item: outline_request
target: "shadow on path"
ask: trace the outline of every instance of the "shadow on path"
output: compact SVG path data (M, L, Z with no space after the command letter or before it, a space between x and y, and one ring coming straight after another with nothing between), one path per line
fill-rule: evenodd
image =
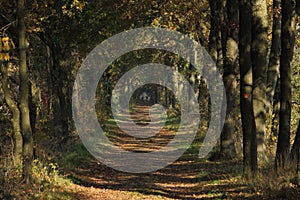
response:
M148 195L159 195L166 198L175 199L243 199L247 198L256 199L256 197L250 195L245 186L238 183L237 178L242 172L242 164L239 162L216 162L202 161L197 158L198 152L193 150L188 150L185 154L180 157L176 162L160 170L150 173L136 174L132 174L118 171L111 168L107 167L98 161L93 159L89 159L83 160L77 168L72 170L71 174L71 178L81 185L88 187L125 191L132 191ZM154 150L168 143L173 137L174 132L164 129L156 137L151 139L151 142L143 140L138 140L123 133L116 127L111 136L111 140L114 140L115 144L125 149L132 150L142 149L148 151ZM131 117L136 121L147 121L148 109L150 108L146 106L135 107L135 110ZM244 195L248 193L248 197Z

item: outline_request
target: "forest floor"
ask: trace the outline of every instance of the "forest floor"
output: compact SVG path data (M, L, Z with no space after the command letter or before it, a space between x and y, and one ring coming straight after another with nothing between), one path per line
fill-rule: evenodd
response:
M73 176L78 180L78 184L72 186L72 199L82 199L86 200L91 199L152 199L245 199L249 198L254 199L263 199L259 193L253 194L253 191L249 191L247 186L239 183L238 178L233 177L232 166L236 169L233 163L198 162L194 161L178 161L165 168L155 172L144 174L131 174L119 172L104 166L95 161L87 163L81 168L75 169ZM240 164L234 163L240 167Z
M65 157L60 166L64 166L64 170L73 183L69 187L69 194L72 199L84 200L105 199L111 200L160 199L270 199L270 194L264 194L258 189L246 183L242 179L242 161L209 161L197 158L199 147L199 142L194 142L188 150L176 161L170 165L162 169L148 173L139 173L135 174L118 171L108 167L95 159L87 153L82 153L83 150L77 150L77 153ZM138 140L123 133L120 129L116 128L108 137L117 145L121 148L129 150L138 150L149 151L152 149L156 149L169 142L174 137L174 130L170 129L162 129L158 135L149 140L144 139ZM148 115L149 107L141 106L135 109L131 115L132 119L143 123L149 121ZM109 129L116 127L116 123L111 123L106 126L111 126Z
M85 167L77 169L74 175L78 181L78 185L72 185L73 199L116 199L114 200L123 199L244 199L248 198L255 199L262 199L259 193L254 194L244 185L240 184L238 180L233 176L229 166L234 166L233 163L225 164L210 162L199 163L192 161L178 161L173 164L156 172L144 174L129 174L116 171L106 167L96 162L85 163Z

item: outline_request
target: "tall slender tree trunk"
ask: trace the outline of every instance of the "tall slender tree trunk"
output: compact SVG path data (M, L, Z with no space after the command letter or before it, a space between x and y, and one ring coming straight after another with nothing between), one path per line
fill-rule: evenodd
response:
M33 142L31 126L30 119L30 113L28 95L29 97L29 85L28 74L26 52L26 29L24 20L25 8L25 0L18 0L18 5L17 10L18 20L19 42L19 50L20 84L20 100L21 122L21 128L23 135L23 178L26 183L30 183L32 174L33 149Z
M227 20L227 15L225 7L226 7L226 1L222 0L217 0L217 11L219 26L219 31L217 43L218 58L217 59L217 65L220 71L224 69L223 68L226 50L227 36L226 25L225 21Z
M281 41L280 43L281 37L281 0L273 0L273 14L272 35L272 39L271 48L268 66L267 73L267 111L270 113L273 101L272 102L274 95L276 86L279 75L280 54L281 50Z
M257 168L257 151L255 119L254 118L252 99L252 91L253 87L252 74L251 51L251 5L249 0L241 0L239 7L240 14L239 47L239 56L240 76L241 80L240 89L240 104L242 124L243 136L243 152L244 176L249 177L255 175Z
M277 168L283 168L287 165L289 161L290 141L290 133L291 111L291 99L292 95L291 90L291 68L290 64L292 60L293 56L294 46L295 41L296 23L295 25L296 20L295 7L296 3L295 0L283 0L282 3L282 24L281 31L282 35L281 40L281 46L282 50L280 60L280 103L279 126L278 141L275 162Z
M252 18L252 29L251 50L251 54L253 70L253 106L255 118L257 140L258 160L261 161L266 161L265 149L266 151L265 142L266 120L266 85L267 65L268 43L268 37L267 39L268 31L268 22L267 5L266 0L251 0Z
M219 68L220 68L223 57L222 44L222 26L224 18L224 12L223 14L224 6L224 1L222 0L209 0L210 7L211 11L211 18L210 23L211 25L210 29L209 42L209 52L212 58L216 63L218 67Z
M267 102L267 123L270 123L271 128L270 130L273 135L277 135L278 129L278 125L277 120L278 122L279 106L279 87L280 89L279 72L280 61L281 45L281 0L273 0L273 15L272 34L272 38L270 54L267 73L267 99L266 104Z
M51 71L51 75L53 86L52 86L54 97L53 107L54 111L53 110L54 124L55 136L61 139L68 135L69 127L69 118L71 114L71 109L69 100L71 95L68 93L69 85L68 81L67 80L68 78L64 69L60 66L61 50L55 48L51 48L52 52L53 60L53 65Z
M23 140L21 132L20 121L20 112L17 104L12 97L10 91L9 87L8 74L8 64L1 61L0 66L2 77L1 81L2 83L2 87L4 94L5 100L10 109L12 113L12 118L11 120L13 128L14 146L14 165L17 166L22 166L22 160L23 144Z
M216 19L217 13L217 1L213 0L209 0L210 10L210 18L211 16L210 22L211 28L210 26L209 43L209 51L210 55L215 62L217 61L218 54L217 47L217 43L219 31L219 26L217 18Z
M278 123L279 119L280 105L280 79L278 79L275 88L275 90L273 98L272 112L272 116L270 118L271 128L271 132L277 136L278 132Z
M238 13L239 7L238 0L227 0L227 17L228 21L227 25L227 31L225 59L223 77L224 82L226 91L227 103L227 113L224 126L222 131L221 138L221 150L220 148L221 157L228 158L232 158L236 156L236 151L234 142L234 138L236 121L235 122L236 114L236 98L237 82L236 84L237 79L236 74L238 70L238 33L239 15L239 11Z
M49 114L53 117L54 125L54 136L58 137L61 141L67 138L70 127L69 128L69 123L71 119L71 109L72 111L71 105L71 101L72 91L71 86L72 84L67 73L63 68L60 63L62 56L62 51L58 44L57 44L50 37L46 37L42 34L38 34L40 39L47 45L47 51L49 59L48 65L48 72L50 77L48 81L51 85L49 89L50 96L51 94L49 105Z
M53 62L54 74L52 82L55 86L54 89L55 89L54 93L56 97L56 102L55 106L56 109L54 113L55 129L55 133L57 137L63 137L67 135L68 135L69 127L68 120L69 108L66 100L68 95L66 91L68 89L65 84L64 86L64 80L65 82L67 78L65 72L60 69L61 67L59 63L60 59L59 58L60 51L54 50L53 54L54 58Z

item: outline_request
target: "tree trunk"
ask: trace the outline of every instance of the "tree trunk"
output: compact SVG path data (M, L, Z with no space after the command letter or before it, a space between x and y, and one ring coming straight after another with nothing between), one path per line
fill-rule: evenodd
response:
M240 17L239 45L239 61L241 82L240 87L240 104L242 124L243 136L243 150L244 176L247 177L254 176L257 170L257 151L256 134L256 130L253 110L252 97L252 91L253 83L252 79L251 46L251 8L250 1L246 0L241 0L239 5Z
M21 132L20 121L20 112L17 104L13 99L11 95L9 87L8 74L8 65L5 65L5 63L1 63L1 67L0 65L2 77L1 81L2 83L2 87L4 94L5 100L7 104L12 112L12 118L11 120L13 128L14 145L14 165L17 166L22 166L22 158L23 144L23 140Z
M279 75L280 55L281 51L281 41L280 43L281 37L281 0L273 0L273 15L272 36L272 40L270 54L268 67L267 74L267 102L266 100L267 106L267 123L270 123L271 128L270 129L271 134L277 136L278 130L278 125L279 103L279 90L280 86Z
M280 81L278 78L275 88L275 90L273 98L272 112L271 121L270 119L271 127L271 132L272 134L277 136L278 132L279 113L280 111Z
M236 84L237 79L236 75L238 66L238 30L239 16L238 11L239 5L237 0L227 0L227 14L228 22L226 47L225 58L225 62L223 76L226 91L227 103L227 113L226 117L225 122L221 136L221 147L220 151L221 157L228 159L229 158L234 158L236 155L236 151L234 142L234 138L236 121L235 122L236 114L236 98L237 82Z
M252 30L251 49L251 53L253 72L253 106L255 119L257 140L258 160L261 161L266 161L265 149L266 151L265 142L266 120L266 77L267 69L268 37L267 39L268 31L268 22L267 5L266 0L251 0L252 18Z
M28 97L29 95L29 85L27 64L26 51L26 29L24 20L25 8L24 4L25 0L18 0L17 15L18 13L18 21L19 43L19 50L20 84L20 100L21 122L21 127L23 135L23 178L26 184L31 182L32 171L33 151L33 143L31 126L30 119L30 113Z
M61 140L63 140L64 137L68 135L69 129L69 118L71 114L71 109L70 105L72 105L67 101L70 100L71 94L68 94L68 88L70 83L68 83L68 78L65 71L64 71L60 65L61 51L62 50L52 48L53 63L51 75L53 86L52 85L54 97L53 107L54 111L53 113L54 115L54 124L55 136Z
M54 136L61 140L61 141L65 138L67 138L70 127L69 126L69 121L71 121L72 116L72 112L71 101L72 91L71 86L72 84L68 75L61 65L60 63L62 56L62 51L58 44L56 44L51 37L46 37L42 34L38 34L39 38L46 44L49 49L47 49L48 56L50 56L49 61L48 72L50 77L48 81L52 85L49 88L50 97L49 108L49 112L52 117L53 115L54 127Z
M217 66L221 72L222 73L224 62L226 50L227 34L226 30L227 30L225 23L227 17L227 13L225 12L226 2L226 1L221 0L217 0L217 17L219 25L218 30L219 28L218 32L217 49L218 53L217 62Z
M270 113L274 95L277 82L279 73L280 55L281 49L281 45L280 41L281 37L281 10L280 12L281 6L281 0L273 0L273 16L272 35L272 39L270 55L267 73L267 111Z
M296 11L297 15L300 15L300 1L298 0L296 2Z
M279 124L279 128L277 149L275 161L277 168L284 168L289 161L290 141L290 132L291 110L291 69L290 62L292 62L295 39L295 32L296 28L295 19L295 0L283 0L282 3L282 24L281 31L282 35L281 40L281 46L282 50L280 60L280 105Z
M300 155L300 119L298 122L298 126L296 134L293 145L291 152L291 160L295 169L296 169L296 173L298 173L299 169L300 159L299 161Z
M219 25L216 19L217 3L215 0L209 0L210 10L210 26L209 43L209 51L210 55L214 61L217 61L218 54L217 47L218 28Z
M222 37L221 32L223 13L223 1L221 0L209 0L210 7L211 11L211 18L210 22L211 28L210 26L209 45L209 52L212 58L216 63L219 68L220 66L220 62L222 59Z

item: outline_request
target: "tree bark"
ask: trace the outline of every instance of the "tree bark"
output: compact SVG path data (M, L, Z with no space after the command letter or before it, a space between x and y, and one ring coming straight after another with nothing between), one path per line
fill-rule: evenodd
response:
M272 115L270 120L271 122L271 133L277 136L278 132L279 115L280 109L280 81L278 78L275 88L275 90L273 98L272 109Z
M217 42L217 47L218 55L217 62L217 66L221 72L222 73L224 62L224 61L226 54L225 55L226 51L227 35L226 27L227 27L225 22L227 19L227 15L225 7L226 7L226 1L221 0L217 0L217 10L219 26L219 36Z
M296 11L297 15L300 15L300 1L298 0L296 2Z
M266 0L251 0L252 18L252 30L251 49L251 53L253 72L253 105L255 120L256 128L257 142L258 160L262 162L266 161L265 149L266 151L265 142L266 120L266 78L267 70L268 38L267 39L268 31L268 22L267 5Z
M275 162L277 168L283 168L287 165L289 161L290 141L290 133L291 111L291 68L290 64L292 60L294 48L296 27L295 20L296 15L295 12L295 0L283 0L282 3L282 24L281 31L282 35L281 40L281 46L282 50L280 60L280 103L279 126L278 141Z
M210 7L211 11L211 18L210 22L211 28L210 26L209 45L209 52L212 58L216 63L219 68L220 68L221 61L223 56L222 49L222 36L221 32L223 20L223 2L225 1L219 0L209 0Z
M68 135L69 129L69 118L71 115L71 105L69 101L71 96L72 95L68 93L69 88L68 78L65 71L64 71L60 65L60 57L61 51L58 49L53 49L52 47L53 64L52 69L52 75L51 75L53 86L52 85L54 96L54 124L55 136L59 138L63 138Z
M300 155L300 119L298 122L298 126L296 134L293 145L291 152L291 160L295 169L296 169L296 173L298 173L299 169L300 159L299 161Z
M26 51L26 29L24 20L25 8L25 0L18 0L17 12L18 18L19 45L19 56L20 78L20 100L21 122L21 127L23 135L23 178L26 184L31 182L32 171L33 151L33 142L31 126L30 119L30 113L28 95L29 97L29 85L27 64Z
M209 0L211 18L210 21L210 26L209 43L209 51L210 55L215 62L217 61L218 54L217 47L218 29L219 24L218 23L217 18L216 20L217 2L214 0Z
M69 124L71 120L72 116L71 98L72 94L71 81L67 73L63 68L60 63L63 54L62 50L59 46L59 44L56 44L54 40L49 35L38 34L39 38L47 45L48 51L50 58L48 69L49 77L49 83L51 83L51 86L49 86L50 99L49 106L49 114L53 117L54 125L54 136L61 140L61 141L67 138L70 129Z
M266 108L267 114L267 122L270 123L271 128L270 130L272 135L277 135L278 131L278 126L279 102L279 89L280 87L279 74L280 59L281 47L281 0L273 0L273 17L272 34L272 38L270 54L267 73L267 110Z
M8 66L4 63L1 61L0 65L2 77L1 81L2 83L2 87L4 94L5 100L10 109L12 113L12 118L11 120L13 128L14 145L14 166L22 166L22 160L23 144L23 140L21 132L20 121L20 112L17 104L11 96L8 78Z
M273 0L273 15L272 36L272 41L271 46L270 55L267 73L267 106L268 104L267 111L270 113L274 95L277 82L279 73L280 56L281 50L281 41L280 43L281 37L281 0Z
M240 15L239 46L239 56L240 76L241 80L240 89L240 104L242 124L243 136L243 161L244 167L243 169L245 177L255 176L257 169L257 151L256 134L256 130L253 110L252 97L253 82L252 77L251 49L251 6L250 1L246 0L241 0L239 6Z
M236 121L235 122L236 114L236 98L237 82L236 84L237 79L236 74L238 70L238 32L239 14L238 9L239 11L239 5L237 0L228 0L227 3L227 28L226 47L224 67L223 74L223 79L226 91L227 103L227 113L224 126L222 131L221 138L221 146L220 151L221 157L228 159L229 158L234 158L236 155L236 151L234 142L234 138Z

